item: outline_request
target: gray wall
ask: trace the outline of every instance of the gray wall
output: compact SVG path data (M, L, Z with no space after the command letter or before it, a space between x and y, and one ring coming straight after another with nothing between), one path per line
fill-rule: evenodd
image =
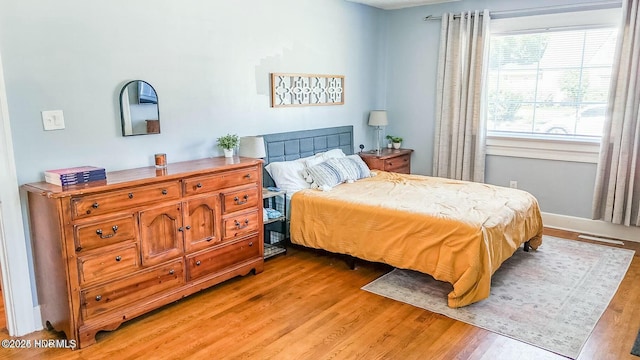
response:
M85 165L103 166L109 171L153 165L153 153L166 152L169 163L223 154L215 145L216 137L233 132L241 136L354 124L354 141L372 147L374 130L366 125L369 110L381 107L384 101L381 53L385 50L380 45L384 11L340 0L225 0L184 0L178 1L130 0L90 1L82 0L23 0L0 2L0 51L2 55L18 179L20 184L42 180L45 169ZM345 104L340 106L317 106L293 108L270 108L270 72L283 72L345 75ZM147 80L158 92L162 135L122 137L118 96L122 86L133 79ZM43 131L40 110L64 110L66 130ZM23 193L23 217L27 219ZM27 244L31 264L31 247Z
M539 202L542 211L550 213L586 218L591 218L591 211L593 191L595 180L596 164L548 160L488 155L486 161L486 183L509 187L509 180L514 180L518 182L518 188L525 190L535 195Z
M44 169L90 164L104 167L109 171L153 164L153 153L166 152L169 162L221 155L215 144L215 138L228 132L247 135L341 125L355 125L355 141L369 144L372 131L366 124L367 112L383 101L379 93L379 47L381 10L339 0L258 0L236 1L185 0L181 1L126 0L104 1L62 0L56 1L23 0L0 2L0 50L3 57L8 100L19 183L41 180ZM291 72L345 75L345 105L270 109L269 92L269 72ZM123 84L132 79L144 79L158 91L162 134L122 138L121 133L118 94ZM64 110L66 130L43 132L40 110Z
M588 2L572 0L562 1L494 0L464 0L462 1L397 10L386 13L387 68L386 72L387 86L386 104L390 125L384 130L388 133L404 137L403 147L416 149L412 161L412 171L421 174L431 175L432 169L433 145L436 92L437 63L440 39L440 21L423 21L427 15L439 16L445 12L455 12L488 8L492 11L502 11L545 7ZM590 218L596 165L591 164L493 156L487 156L486 182L507 187L510 180L517 180L519 188L530 192L538 198L542 211L571 216Z

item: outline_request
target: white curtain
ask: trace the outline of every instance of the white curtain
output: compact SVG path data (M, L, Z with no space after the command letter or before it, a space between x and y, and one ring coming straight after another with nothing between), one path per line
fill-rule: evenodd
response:
M640 111L640 17L638 12L639 0L623 0L623 26L618 41L614 63L608 113L605 122L597 171L593 205L593 218L617 224L640 226L640 164L638 158L640 147L640 123L638 119Z
M488 60L490 14L488 10L458 14L446 13L442 15L442 21L437 83L436 116L436 124L434 144L433 176L443 177L469 181L484 182L485 158L485 123L482 98Z

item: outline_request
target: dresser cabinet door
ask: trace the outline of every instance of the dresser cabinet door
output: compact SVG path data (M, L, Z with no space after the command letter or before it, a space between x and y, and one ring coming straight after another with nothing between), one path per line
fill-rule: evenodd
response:
M147 266L157 264L182 255L183 249L182 232L184 231L182 224L181 203L159 207L139 212L142 258L142 265Z
M219 225L220 213L220 203L218 194L191 199L184 203L184 218L183 222L184 226L185 252L193 252L216 244L221 242Z

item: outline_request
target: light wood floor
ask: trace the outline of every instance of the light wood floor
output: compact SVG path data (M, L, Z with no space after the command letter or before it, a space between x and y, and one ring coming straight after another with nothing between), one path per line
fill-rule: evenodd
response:
M0 287L0 334L6 334L7 330L6 329L6 319L4 306L4 302L2 290Z
M290 248L289 254L268 260L263 273L234 279L124 324L117 331L100 333L96 344L81 350L52 349L0 350L0 359L82 359L105 358L129 359L152 358L183 359L187 358L224 359L525 359L565 359L557 355L455 320L360 290L362 286L387 272L389 268L383 265L359 262L356 271L349 270L341 257L300 248ZM580 359L640 359L629 354L640 324L640 243L632 243L626 246L637 251L629 270L618 291L581 353ZM48 339L60 336L50 331L40 331L22 339ZM548 230L545 234L576 239L577 234ZM0 338L9 338L3 329Z

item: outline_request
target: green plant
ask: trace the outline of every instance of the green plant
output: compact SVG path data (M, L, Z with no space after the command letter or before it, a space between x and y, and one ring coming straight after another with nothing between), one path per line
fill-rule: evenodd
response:
M217 143L219 147L229 150L235 148L239 143L239 139L238 135L234 134L228 134L224 136L222 136L217 138Z
M395 136L389 135L387 135L386 138L387 139L391 142L394 143L400 143L404 140L402 139L404 138Z

